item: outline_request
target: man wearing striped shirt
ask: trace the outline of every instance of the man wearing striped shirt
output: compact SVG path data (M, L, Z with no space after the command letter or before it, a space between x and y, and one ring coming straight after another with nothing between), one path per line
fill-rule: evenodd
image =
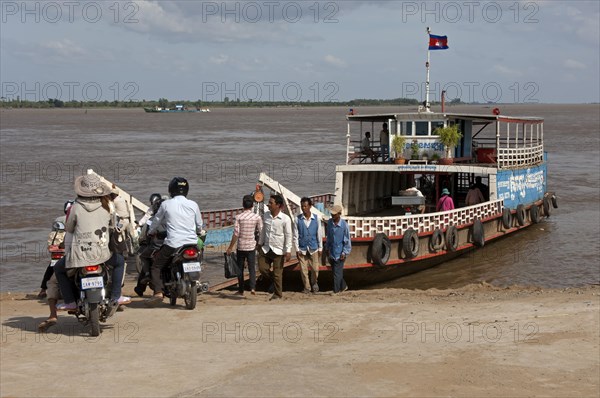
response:
M227 256L231 253L234 246L237 242L237 249L236 253L237 257L238 273L238 292L235 294L244 295L244 264L247 260L249 273L251 294L255 295L256 275L256 248L257 244L256 237L260 235L263 223L261 217L252 211L254 200L250 194L243 197L243 205L244 211L235 218L234 232L229 246L227 250Z

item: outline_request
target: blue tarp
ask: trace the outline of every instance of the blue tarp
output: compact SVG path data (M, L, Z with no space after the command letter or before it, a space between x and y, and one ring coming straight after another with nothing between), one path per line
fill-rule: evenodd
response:
M205 241L205 246L219 246L229 244L233 235L233 231L234 227L230 225L230 227L221 228L217 229L211 229L207 230L207 235Z

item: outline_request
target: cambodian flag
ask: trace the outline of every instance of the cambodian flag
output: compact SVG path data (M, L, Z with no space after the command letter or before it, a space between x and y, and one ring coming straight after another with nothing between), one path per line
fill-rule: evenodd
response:
M429 50L444 50L449 48L447 44L447 36L442 36L432 35L430 34L429 46Z

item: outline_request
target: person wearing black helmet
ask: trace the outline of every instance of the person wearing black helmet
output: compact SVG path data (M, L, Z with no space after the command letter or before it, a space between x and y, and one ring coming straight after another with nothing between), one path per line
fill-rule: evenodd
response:
M161 277L161 269L168 264L173 253L179 248L187 244L196 244L198 234L202 231L203 223L198 204L186 197L189 191L189 183L185 178L175 177L170 182L168 188L171 199L164 201L155 215L155 219L148 231L149 236L154 236L161 226L165 228L167 235L161 248L155 256L151 268L151 277L155 296L147 300L147 304L155 305L163 301L163 283Z
M149 206L145 214L140 220L135 222L137 227L143 227L147 222L157 211L162 201L162 196L158 193L151 193L149 200Z
M160 194L155 193L150 196L150 206L145 216L139 221L144 223L141 228L140 238L139 240L140 246L138 252L138 257L141 264L141 270L138 276L138 280L134 290L139 297L143 297L145 291L147 286L150 281L150 277L152 258L155 251L160 250L164 242L166 235L166 231L163 225L158 226L156 235L153 237L148 236L148 231L151 225L155 222L157 213L163 201L168 199L167 195L161 198ZM147 215L150 215L149 219L145 220Z

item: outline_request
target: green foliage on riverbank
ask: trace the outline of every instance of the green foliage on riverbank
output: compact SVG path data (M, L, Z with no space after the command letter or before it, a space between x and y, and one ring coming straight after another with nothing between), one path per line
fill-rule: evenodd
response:
M333 101L322 102L300 101L250 101L230 100L226 97L223 101L171 101L161 97L159 100L123 101L63 101L59 99L51 99L44 101L30 101L17 99L5 100L0 102L0 107L5 108L141 108L146 107L153 108L157 106L164 108L173 108L177 105L183 105L187 108L238 108L261 107L287 107L300 106L304 107L343 106L351 107L364 106L386 106L419 105L419 100L405 98L387 99L356 99L349 101Z

